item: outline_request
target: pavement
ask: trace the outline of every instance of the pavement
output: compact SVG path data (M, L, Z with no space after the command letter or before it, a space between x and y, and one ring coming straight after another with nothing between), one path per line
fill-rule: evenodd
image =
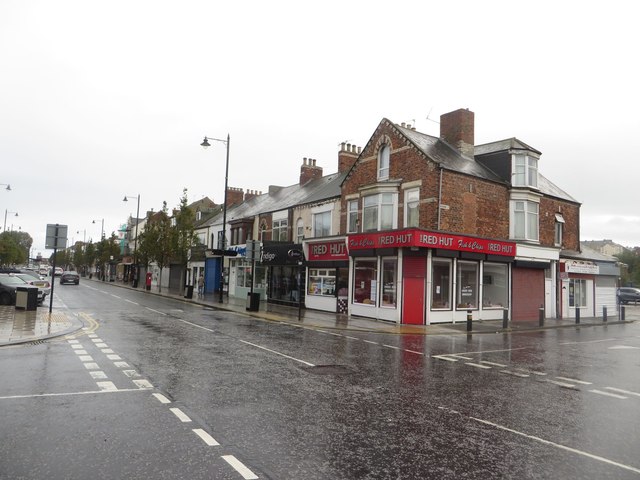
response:
M193 299L187 299L181 294L169 291L158 292L154 290L147 292L139 288L137 290L146 294L166 297L216 310L235 312L267 321L301 325L311 328L342 330L402 335L449 335L499 333L514 333L548 329L602 326L609 324L630 323L640 319L640 306L625 308L625 321L619 320L617 312L611 312L606 323L599 317L581 318L579 326L574 319L545 319L542 326L538 318L527 321L509 322L505 328L502 320L473 320L471 326L471 331L467 330L467 322L425 325L402 325L386 321L286 306L268 304L264 301L260 303L258 311L248 311L244 300L225 297L221 304L218 294L207 294L199 299L195 293ZM83 319L63 310L49 312L47 300L45 305L32 312L18 309L13 306L0 306L0 346L42 342L49 339L70 334L84 327ZM121 288L133 289L130 285L110 281L109 285ZM80 282L104 283L100 281L83 278Z

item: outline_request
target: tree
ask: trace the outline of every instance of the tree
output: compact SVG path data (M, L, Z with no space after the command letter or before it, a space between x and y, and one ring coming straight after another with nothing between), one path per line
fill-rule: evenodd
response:
M148 218L145 230L140 236L139 249L147 262L155 262L160 270L159 291L161 291L162 277L162 269L167 266L172 256L172 231L171 222L168 215L167 203L164 200L162 210L153 215Z
M0 234L0 264L5 265L11 265L27 263L29 256L29 252L33 241L31 237L28 233L19 231L6 231Z
M199 243L194 227L195 219L195 213L188 207L187 198L187 189L184 188L179 207L174 216L175 224L172 230L172 246L173 259L179 261L182 266L183 264L181 286L186 283L185 274L191 248Z
M629 250L625 249L622 253L616 256L621 263L625 264L625 268L621 268L621 285L625 286L628 285L640 285L640 257L637 250Z

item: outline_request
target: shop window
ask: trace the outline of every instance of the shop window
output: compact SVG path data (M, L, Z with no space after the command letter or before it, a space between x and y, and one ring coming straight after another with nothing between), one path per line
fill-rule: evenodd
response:
M404 194L405 201L404 216L405 214L404 223L405 227L419 227L419 189L406 190Z
M578 307L583 308L587 306L587 294L586 279L569 279L569 307Z
M250 262L246 261L242 261L237 263L235 268L236 272L236 286L239 287L251 288L251 278L252 266ZM266 267L256 266L254 281L254 288L265 288L266 284Z
M476 309L478 306L478 263L472 262L459 261L457 265L457 279L456 304L458 309Z
M504 264L498 264L484 263L483 268L483 298L482 303L484 309L495 308L504 308L508 307L508 266Z
M309 269L308 289L307 290L308 295L323 296L335 296L336 276L336 269Z
M294 302L298 302L299 295L298 286L298 267L282 266L273 266L271 269L271 273L269 287L269 298L275 300ZM302 285L302 291L304 294L304 286Z
M348 202L348 218L347 233L356 233L358 230L358 200L352 200Z
M395 258L382 259L382 298L381 307L396 307L397 275L397 259Z
M431 309L436 310L440 309L447 310L451 309L451 295L452 265L452 261L447 259L433 259L432 264L432 281L431 304Z
M359 304L376 305L377 301L377 259L354 259L355 270L354 275L353 302Z

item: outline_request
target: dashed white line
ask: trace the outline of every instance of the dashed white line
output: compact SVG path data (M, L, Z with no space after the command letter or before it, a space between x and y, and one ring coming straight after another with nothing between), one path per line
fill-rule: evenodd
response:
M77 355L82 356L86 355L89 353L85 350L74 350L74 351Z
M113 297L119 299L121 299L121 297L117 295L113 294L110 295Z
M551 383L555 385L567 388L575 389L577 387L573 384L557 381L549 379L546 379L542 381L546 382Z
M506 370L501 370L500 373L508 374L514 376L521 378L528 378L529 376L528 374L517 372Z
M167 314L153 309L149 307L145 307L145 309L146 309L153 312L161 315L166 316Z
M455 354L450 355L455 358L467 360L473 360L473 358L472 357L468 357L461 355Z
M448 356L442 355L433 355L432 358L436 358L438 359L447 361L452 362L457 362L458 360L454 358L452 358Z
M165 396L159 393L153 393L153 396L159 401L163 404L168 404L172 402Z
M107 354L107 358L110 360L121 360L121 357L119 355L115 354Z
M424 355L424 353L422 352L415 351L407 349L405 349L406 352L411 353L417 354L420 355Z
M555 378L563 381L585 385L590 385L593 383L565 377L557 376Z
M78 344L79 342L79 340L70 339L69 341L68 339L68 343L71 344Z
M70 346L72 347L72 349L76 350L85 348L82 345L78 344L74 344Z
M114 383L110 381L105 381L107 382L96 382L97 386L102 390L107 391L113 391L117 390L117 388Z
M222 458L230 465L246 480L255 480L259 478L248 468L233 455L223 455Z
M202 429L193 429L192 431L197 435L209 446L219 446L220 444L210 435L205 431Z
M114 354L114 351L112 349L108 348L105 348L101 349L101 352L105 354Z
M379 343L377 342L364 339L362 341L366 343L377 345L379 345Z
M98 371L93 371L89 372L92 378L95 379L106 379L108 378L105 372L97 370Z
M597 394L606 396L619 399L627 399L628 397L621 395L603 391L597 389L593 389L588 391Z
M474 367L484 369L490 369L493 368L487 365L479 364L470 362L466 362L465 365L473 366Z
M193 421L183 412L178 408L172 407L174 408L170 408L170 410L181 422L186 423Z
M396 346L386 344L382 344L383 347L385 347L397 350L402 350L402 349Z
M94 345L98 348L108 348L108 345L105 343L97 343Z
M122 370L122 373L126 375L126 376L130 378L138 377L141 375L135 370Z
M129 364L127 362L121 361L115 361L114 364L117 368L129 368Z
M125 299L126 302L136 305L139 305L139 303L132 301L128 299Z
M313 364L305 361L282 353L250 342L242 340L238 340L242 343L261 349L269 352L301 363L311 367L316 366Z
M480 363L493 366L504 368L508 366L506 365L489 361L480 361Z
M145 380L133 380L133 383L141 389L149 389L153 388L153 386L149 381Z
M640 397L640 393L625 390L612 387L605 387L605 390L609 390L627 395L637 396Z
M83 363L83 365L89 370L95 370L99 369L99 367L97 363L91 362Z
M83 362L93 362L93 357L90 355L80 355L78 358Z

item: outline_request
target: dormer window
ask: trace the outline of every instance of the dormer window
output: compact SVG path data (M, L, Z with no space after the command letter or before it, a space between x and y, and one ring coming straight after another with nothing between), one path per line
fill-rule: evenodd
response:
M513 171L513 186L520 187L526 187L537 188L538 184L538 159L530 155L521 154L517 154L512 156L514 164Z
M380 148L378 152L378 180L385 180L389 178L389 170L390 154L390 150L388 145L384 144Z
M202 219L202 212L198 210L196 213L196 221L201 221Z

